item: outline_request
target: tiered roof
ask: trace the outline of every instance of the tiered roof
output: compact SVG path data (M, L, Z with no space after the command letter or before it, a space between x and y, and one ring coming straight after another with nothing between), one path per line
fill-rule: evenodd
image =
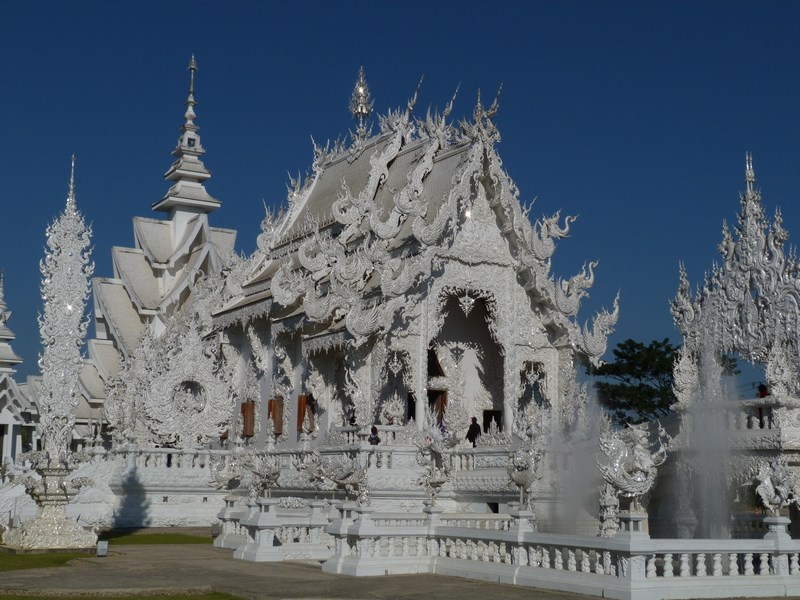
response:
M114 276L109 278L94 278L93 284L97 338L88 343L91 360L87 364L81 381L87 396L98 402L104 398L104 382L115 376L118 370L118 352L127 357L136 349L145 329L158 336L169 316L182 309L191 296L191 287L200 275L220 271L222 267L220 256L233 252L236 234L233 230L209 226L208 214L220 207L220 202L208 194L204 183L212 176L199 158L205 153L196 123L195 78L197 63L193 55L189 66L190 82L185 119L177 146L173 152L176 159L164 176L172 184L164 197L152 205L154 210L168 212L167 219L135 217L133 221L135 248L113 247L112 252Z
M15 334L8 328L7 323L12 313L7 308L4 296L4 276L0 270L0 412L6 408L19 423L29 422L32 414L36 414L36 409L29 399L24 385L18 385L14 377L16 373L16 366L23 361L12 349L11 343L15 338Z
M316 146L311 178L302 186L298 181L289 194L287 210L278 215L267 214L249 275L240 282L241 291L216 313L216 323L222 327L268 314L274 320L302 314L303 330L308 339L323 332L345 331L357 343L391 326L394 313L410 295L420 292L420 287L443 257L465 263L501 261L517 271L517 278L528 291L554 343L571 346L595 363L605 351L607 336L617 319L617 310L597 314L592 328L579 326L575 319L582 299L593 282L593 262L567 281L554 278L549 268L556 241L567 235L572 218L562 226L558 214L532 224L520 203L516 186L502 168L495 146L500 137L493 121L497 108L497 100L486 110L478 97L472 120L453 125L446 120L453 106L452 101L442 114L413 119L416 92L405 110L392 111L380 119L380 132L371 138L358 111L359 127L350 145ZM470 214L480 197L489 207L492 232L475 237L477 245L496 244L498 248L480 247L470 257L458 252L454 241L470 228ZM353 105L371 107L371 101L363 99Z

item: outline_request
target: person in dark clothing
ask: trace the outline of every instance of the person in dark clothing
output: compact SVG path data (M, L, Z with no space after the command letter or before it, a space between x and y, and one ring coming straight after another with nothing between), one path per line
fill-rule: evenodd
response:
M466 439L475 447L477 438L481 435L481 428L478 423L476 417L472 417L471 423L469 427L466 435Z
M376 445L380 443L380 439L378 433L377 427L373 425L368 439L369 444Z

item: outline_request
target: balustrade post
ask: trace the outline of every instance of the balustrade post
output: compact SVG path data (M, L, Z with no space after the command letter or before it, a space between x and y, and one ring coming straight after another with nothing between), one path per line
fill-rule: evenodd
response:
M511 527L509 529L509 533L517 535L517 541L521 541L523 534L535 531L530 521L534 516L533 512L520 509L518 502L509 502L509 514L512 519Z
M674 575L673 557L673 553L668 553L664 555L663 577L670 578Z
M646 512L632 511L620 511L619 516L620 528L616 534L617 537L627 537L640 539L649 538L648 527L648 518Z
M765 562L762 556L761 568L763 573L764 570L769 571L776 575L790 575L789 558L789 553L794 549L789 547L793 545L791 538L787 532L787 528L791 521L788 517L778 516L771 516L763 518L764 524L767 526L768 530L763 539L771 541L774 545L774 549L771 555L771 569L765 567Z
M729 553L728 558L728 576L738 576L739 574L738 562L738 558L736 553Z

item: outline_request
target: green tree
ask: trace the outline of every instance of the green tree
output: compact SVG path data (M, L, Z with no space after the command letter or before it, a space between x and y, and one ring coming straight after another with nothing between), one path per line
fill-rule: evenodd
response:
M673 345L667 337L661 341L654 340L647 346L632 339L619 343L613 351L614 360L588 372L599 379L594 383L599 402L608 409L615 421L620 423L629 422L636 423L655 419L670 414L670 407L676 400L673 390L673 365L678 356L679 347ZM735 375L740 373L735 356L721 356L723 375Z
M661 341L654 340L648 345L629 339L619 343L613 351L615 359L590 372L599 379L594 383L599 402L608 409L616 422L640 422L655 419L670 414L669 406L676 401L672 388L673 378L673 367L679 348L671 344L668 337Z

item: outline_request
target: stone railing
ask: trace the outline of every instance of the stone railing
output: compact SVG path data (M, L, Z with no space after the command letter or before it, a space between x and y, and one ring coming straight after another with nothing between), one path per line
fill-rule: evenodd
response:
M323 571L360 576L408 573L431 573L489 580L503 583L625 599L781 596L800 594L800 541L791 540L785 530L789 520L778 516L764 519L768 532L763 539L732 540L699 540L651 539L644 531L645 514L622 514L622 530L613 538L538 533L532 530L529 513L513 507L508 515L466 515L444 514L440 508L427 506L422 513L380 512L348 502L336 505L338 516L330 520L324 503L310 503L307 509L280 512L277 499L260 499L239 522L247 531L247 541L236 550L234 557L246 560L281 560L304 557L324 560Z
M499 514L477 514L449 513L440 515L439 522L442 526L457 527L465 527L471 529L483 529L507 531L513 522L513 520L509 515Z
M257 562L278 561L296 559L324 560L330 557L332 542L326 530L330 522L328 515L328 503L319 500L310 501L307 508L279 510L280 498L260 498L254 503L248 501L246 515L238 520L239 524L246 532L246 539L234 550L234 558Z
M797 595L800 591L800 542L791 540L785 530L788 519L766 518L770 532L761 540L654 540L641 531L644 514L623 524L623 530L613 538L589 537L532 532L527 512L515 510L507 517L508 529L475 527L482 519L475 520L445 517L436 508L426 507L424 521L418 515L381 515L368 508L340 507L340 516L328 527L335 540L333 556L323 564L323 571L360 576L400 573L432 573L490 580L510 584L573 592L612 598L683 598Z
M248 539L247 529L240 521L249 515L249 508L244 505L243 497L230 494L224 498L225 506L218 514L219 523L219 533L213 542L213 545L218 548L236 549L246 543Z
M190 471L197 470L208 470L212 457L222 457L228 467L232 459L232 455L228 450L218 449L184 449L162 448L140 448L132 447L111 451L107 451L100 447L88 448L86 451L94 455L96 460L114 460L122 456L129 466L134 467L138 470L159 469L177 469Z

